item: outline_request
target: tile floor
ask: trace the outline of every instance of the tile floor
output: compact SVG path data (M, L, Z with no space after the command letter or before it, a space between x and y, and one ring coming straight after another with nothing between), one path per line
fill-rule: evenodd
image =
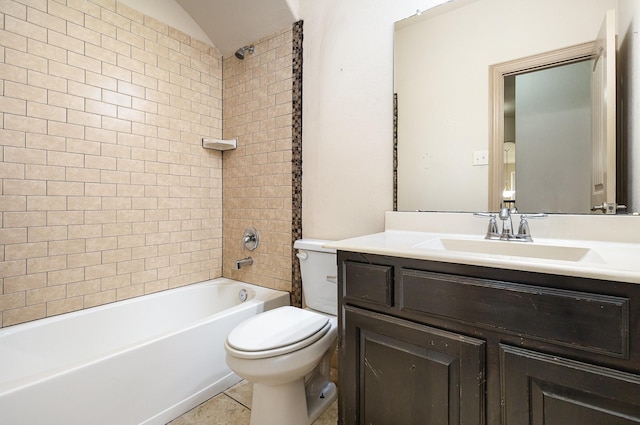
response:
M252 385L246 381L242 381L222 393L210 399L174 420L169 423L169 425L249 425L250 419L250 412L252 393ZM312 425L335 425L337 422L337 399Z

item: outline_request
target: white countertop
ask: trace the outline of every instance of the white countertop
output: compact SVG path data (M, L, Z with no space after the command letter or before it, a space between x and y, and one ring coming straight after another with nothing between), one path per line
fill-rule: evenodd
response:
M428 224L421 225L410 220L404 220L406 227L417 228L422 231L407 230L404 225L398 225L396 216L387 219L387 228L384 232L352 238L325 244L325 247L339 250L471 265L609 280L636 283L640 283L640 243L634 241L640 240L640 232L636 225L640 225L640 218L635 219L632 228L628 228L629 221L626 221L626 232L621 233L621 241L610 240L564 239L543 237L536 238L535 227L539 222L530 221L534 242L496 241L485 241L484 236L487 227L483 220L469 221L467 216L462 219L472 224L473 233L456 233L444 231L433 231L437 227L451 229L450 216L446 225L437 225L442 216L432 216L439 213L418 213L425 214L418 220L427 220ZM444 249L442 242L461 242L461 246L480 246L480 250L454 249ZM579 259L567 260L554 258L562 258L565 252L571 253L574 251L587 253ZM561 223L546 224L547 227L559 226L565 228L570 217L560 218ZM528 255L530 248L543 254ZM521 249L515 245L532 244L536 247L525 246ZM565 229L561 234L565 236L573 236ZM589 233L573 230L584 237ZM584 226L584 218L577 220ZM601 220L612 219L608 217L600 217ZM494 248L501 248L496 255ZM462 226L466 232L470 226ZM510 255L513 243L513 252L517 255ZM541 236L551 232L540 232ZM527 254L520 255L519 250ZM551 253L547 258L546 251ZM476 230L476 222L480 226ZM482 250L486 247L488 252Z

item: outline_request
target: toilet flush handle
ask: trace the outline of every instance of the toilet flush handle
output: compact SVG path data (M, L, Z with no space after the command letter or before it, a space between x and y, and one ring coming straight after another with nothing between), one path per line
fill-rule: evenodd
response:
M301 251L296 254L296 256L301 260L306 260L308 257L308 253L304 251Z

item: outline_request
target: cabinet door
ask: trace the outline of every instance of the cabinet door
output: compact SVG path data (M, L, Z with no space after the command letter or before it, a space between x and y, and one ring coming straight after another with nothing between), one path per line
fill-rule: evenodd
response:
M344 354L341 359L345 364L341 367L342 401L341 418L343 424L390 425L472 425L484 423L484 371L485 345L482 341L388 316L350 307L345 307L345 334L342 343Z
M500 346L502 386L503 425L566 425L570 424L591 425L621 425L640 424L640 376L519 348L503 345Z

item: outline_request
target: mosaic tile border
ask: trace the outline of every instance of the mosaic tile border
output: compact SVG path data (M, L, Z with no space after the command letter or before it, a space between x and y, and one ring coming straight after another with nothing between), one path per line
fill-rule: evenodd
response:
M302 283L299 265L293 246L293 242L302 237L302 98L303 42L303 20L293 23L292 49L292 165L292 271L291 302L293 306L302 307Z
M398 211L398 97L397 93L394 93L393 102L393 211Z

